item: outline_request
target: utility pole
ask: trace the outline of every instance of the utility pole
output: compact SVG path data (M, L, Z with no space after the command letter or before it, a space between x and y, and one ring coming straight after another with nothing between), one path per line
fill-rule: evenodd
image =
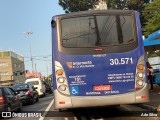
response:
M30 51L30 55L31 57L30 61L31 59L32 69L32 74L34 71L34 67L32 54L31 44L31 40L30 42L30 46L29 44ZM22 33L28 36L34 33L30 31L28 32L24 32Z
M47 76L48 78L48 69L47 58L49 57L43 57L47 59L45 59L46 62L46 66Z
M35 77L37 77L37 70L36 63L34 63L35 67Z

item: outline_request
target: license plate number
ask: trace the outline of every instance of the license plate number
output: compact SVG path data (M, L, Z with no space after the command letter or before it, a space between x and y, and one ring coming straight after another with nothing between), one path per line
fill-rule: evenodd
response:
M96 91L110 91L111 89L111 85L95 85L94 87L93 85L93 90Z

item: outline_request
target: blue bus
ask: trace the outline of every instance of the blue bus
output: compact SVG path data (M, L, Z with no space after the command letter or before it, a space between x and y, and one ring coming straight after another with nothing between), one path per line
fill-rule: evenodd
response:
M54 100L55 109L66 109L70 108L102 106L110 105L131 104L147 102L149 101L149 94L146 73L146 66L145 55L140 24L139 13L135 11L123 10L89 10L91 11L86 11L71 13L60 15L54 16L51 23L52 29L52 49L53 55L52 59L53 69L53 78Z

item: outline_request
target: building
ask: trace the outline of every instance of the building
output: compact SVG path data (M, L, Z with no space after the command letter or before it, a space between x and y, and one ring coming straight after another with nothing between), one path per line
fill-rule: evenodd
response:
M27 69L25 72L25 77L26 79L35 78L40 78L44 80L45 77L43 76L42 75L40 72L34 72L30 73Z
M9 86L16 83L23 83L25 81L25 77L24 72L25 71L24 64L24 58L20 55L17 54L11 51L0 51L0 86Z
M93 9L96 10L107 10L107 5L106 0L99 0L99 2L98 0L94 6L93 4Z

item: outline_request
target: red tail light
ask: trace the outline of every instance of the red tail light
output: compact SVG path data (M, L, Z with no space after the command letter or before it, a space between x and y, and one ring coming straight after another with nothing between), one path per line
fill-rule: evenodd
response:
M61 102L58 103L60 104L65 104L65 102L63 101Z
M4 104L4 97L2 97L4 96L0 97L0 105Z
M141 96L141 98L146 99L148 97L146 96Z
M137 91L141 89L140 87L136 87L135 90Z
M31 92L29 90L25 93L27 94L31 94Z

